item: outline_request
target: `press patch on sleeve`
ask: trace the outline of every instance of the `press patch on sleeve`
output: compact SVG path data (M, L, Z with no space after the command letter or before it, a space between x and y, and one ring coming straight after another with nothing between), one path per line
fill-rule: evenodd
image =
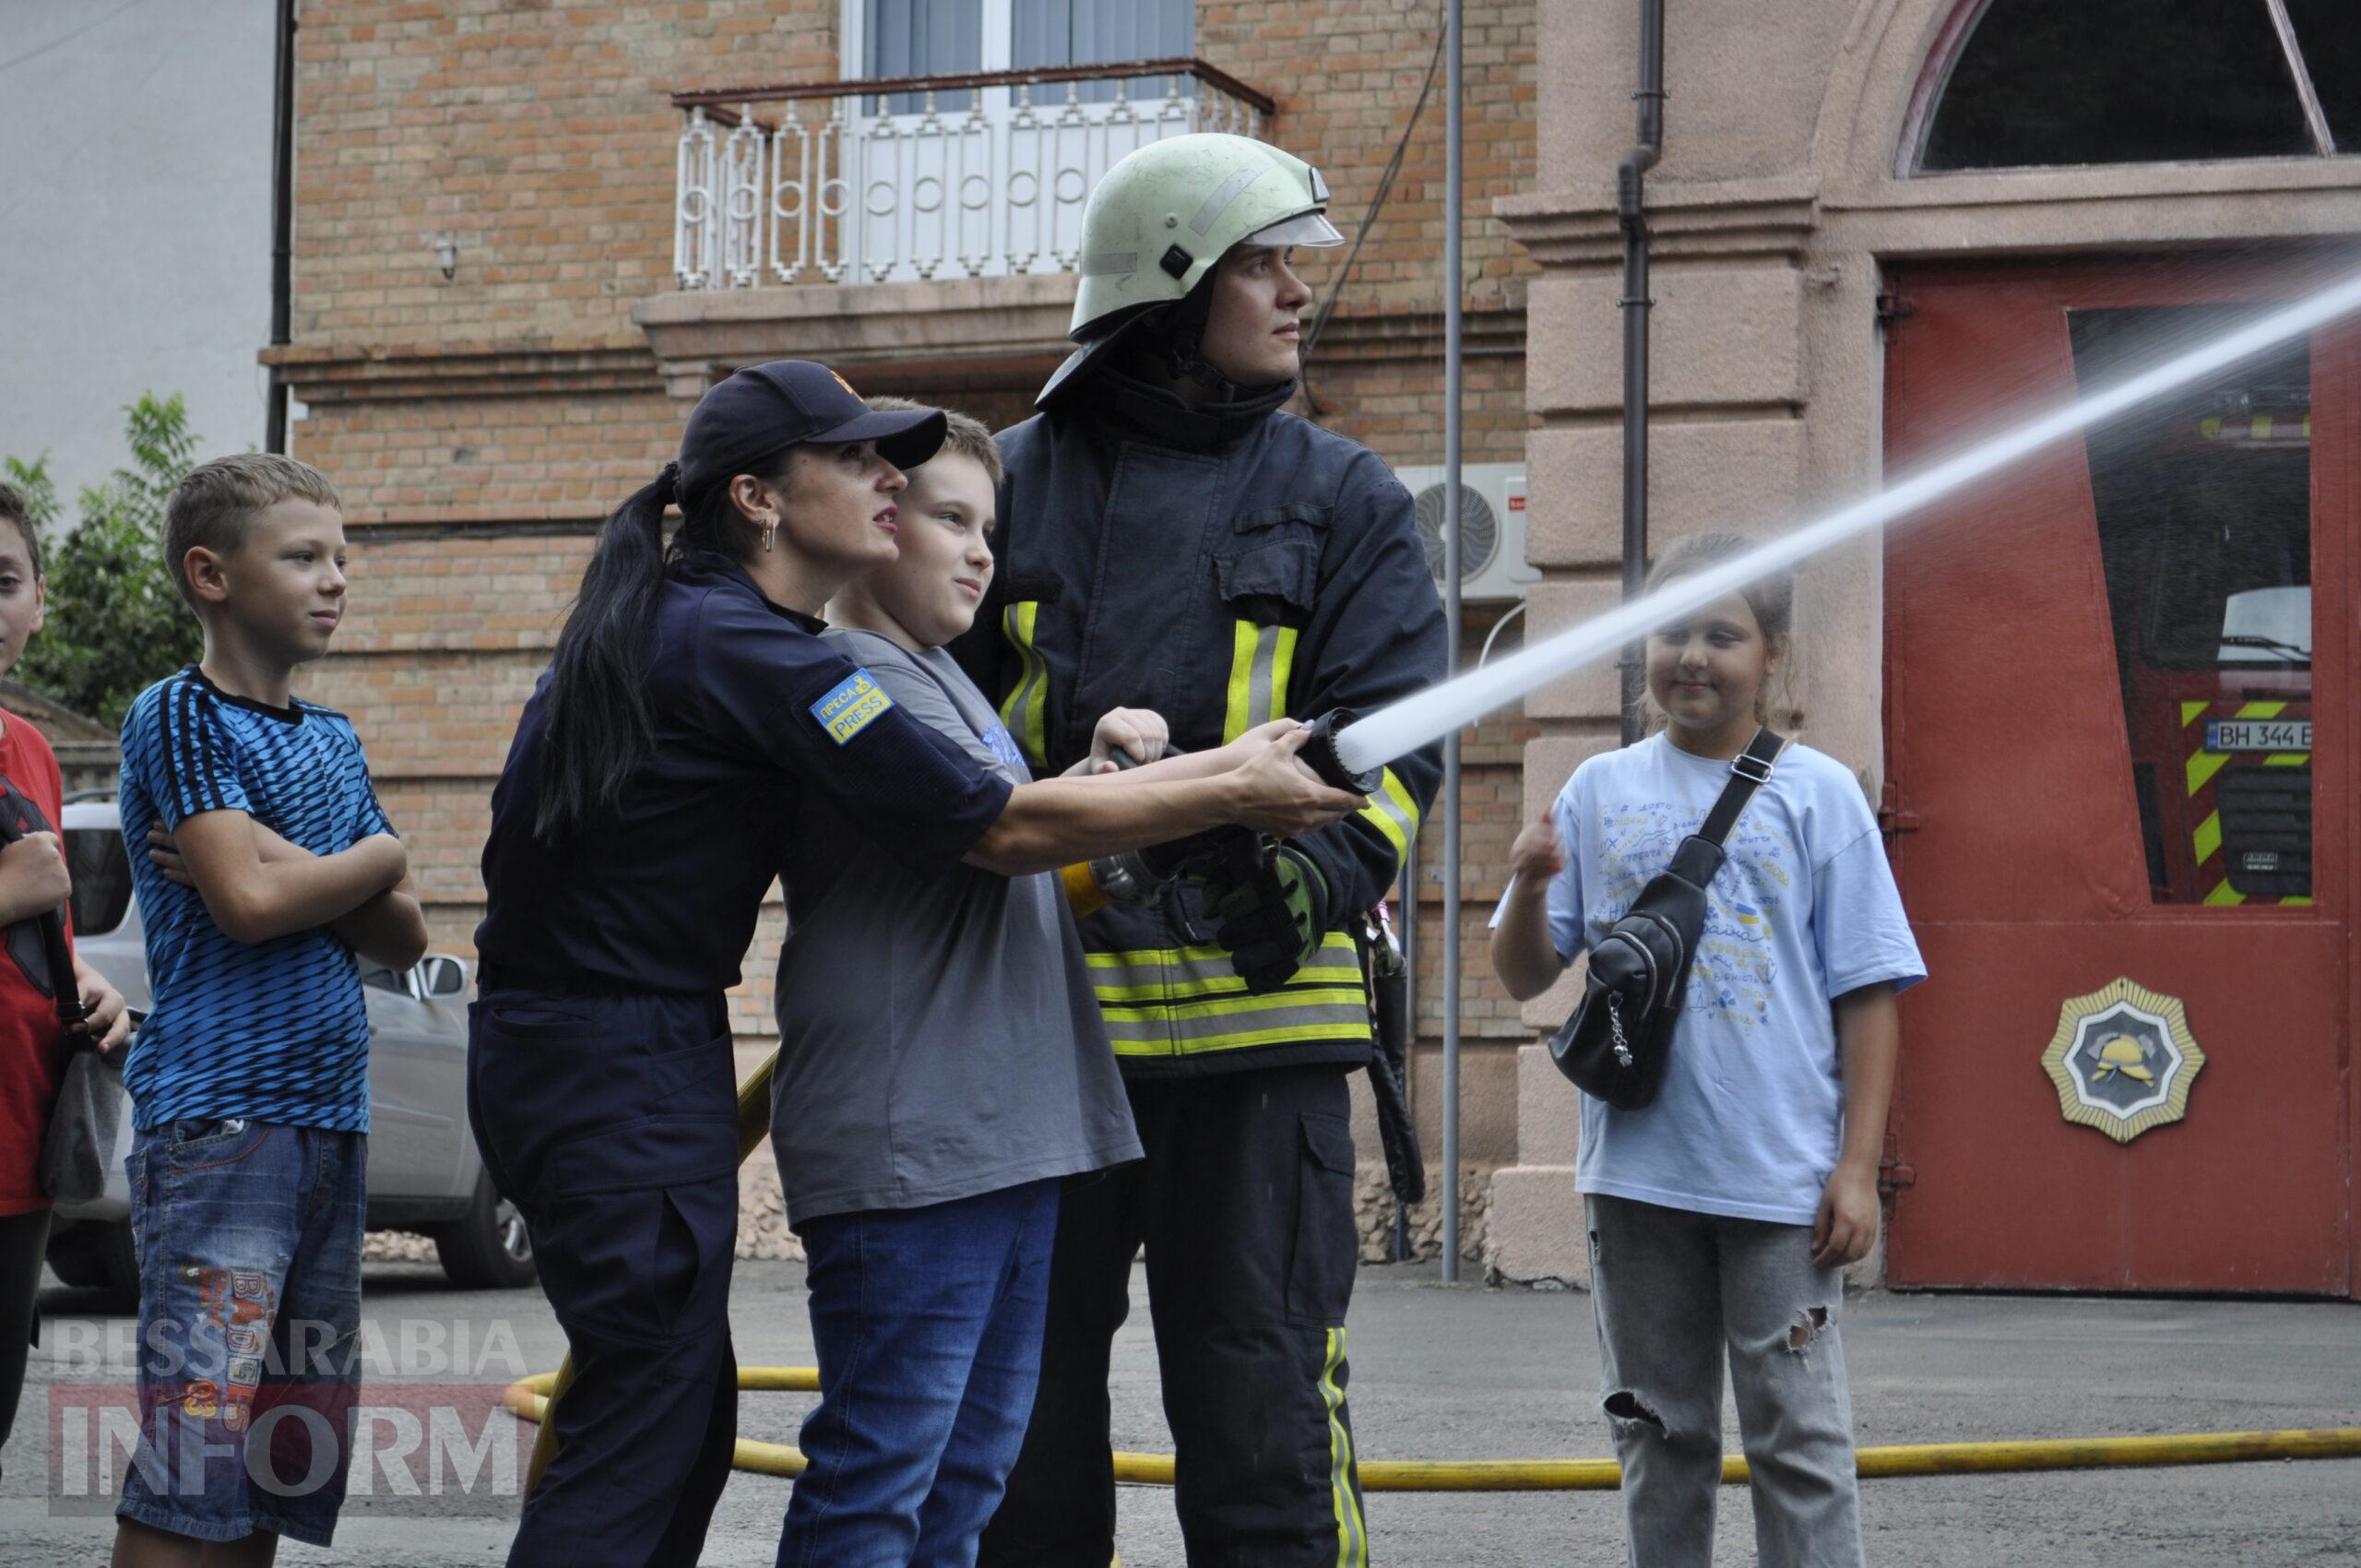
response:
M838 745L845 745L894 705L891 698L865 670L858 670L813 706L811 711Z

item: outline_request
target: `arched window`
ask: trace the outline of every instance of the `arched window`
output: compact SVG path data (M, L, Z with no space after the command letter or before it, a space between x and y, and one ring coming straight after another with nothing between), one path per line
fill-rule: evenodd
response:
M1911 172L2361 152L2361 21L2355 0L1988 0L1964 8L1947 47L1939 46L1912 123Z

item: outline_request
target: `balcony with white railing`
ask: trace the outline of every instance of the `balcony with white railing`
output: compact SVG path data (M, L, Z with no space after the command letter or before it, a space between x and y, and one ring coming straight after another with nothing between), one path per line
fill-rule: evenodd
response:
M868 384L920 389L1033 388L1066 351L1085 202L1104 171L1134 148L1186 131L1218 130L1267 138L1276 113L1273 99L1199 60L1173 59L673 92L681 115L670 286L634 306L672 394L690 398L733 366L787 355L864 367Z
M1140 146L1192 130L1266 136L1276 110L1272 99L1198 59L1160 59L1111 64L675 92L671 101L685 117L679 141L672 273L682 291L935 281L1071 272L1079 251L1082 215L1089 190L1110 165Z

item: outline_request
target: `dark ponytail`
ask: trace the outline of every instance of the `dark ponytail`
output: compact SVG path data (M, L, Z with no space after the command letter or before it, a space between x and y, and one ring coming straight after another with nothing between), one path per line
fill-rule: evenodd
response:
M652 721L642 675L661 592L665 554L662 517L678 493L680 465L669 461L657 481L633 494L603 524L575 602L558 640L543 730L534 836L547 844L562 840L603 808L611 807L652 743Z

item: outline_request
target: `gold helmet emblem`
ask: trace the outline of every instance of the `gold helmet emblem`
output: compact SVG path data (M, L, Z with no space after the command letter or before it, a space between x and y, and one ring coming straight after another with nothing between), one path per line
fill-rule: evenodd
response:
M2146 1053L2139 1043L2126 1036L2118 1033L2103 1042L2097 1053L2098 1066L2092 1075L2092 1083L2103 1082L2111 1075L2119 1072L2124 1075L2143 1083L2153 1083L2155 1075L2145 1065Z

